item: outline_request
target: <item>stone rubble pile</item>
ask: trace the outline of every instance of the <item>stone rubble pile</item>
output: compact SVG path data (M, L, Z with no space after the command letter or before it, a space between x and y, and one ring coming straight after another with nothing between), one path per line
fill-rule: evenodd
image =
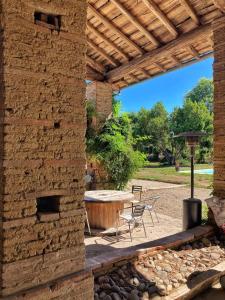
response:
M180 249L163 251L152 256L149 255L141 258L137 261L133 263L128 263L105 275L102 275L95 278L95 300L147 300L151 299L158 300L165 296L170 294L173 290L178 288L200 272L203 272L215 266L225 259L225 237L223 236L218 239L216 236L209 238L204 238L199 241L184 245Z

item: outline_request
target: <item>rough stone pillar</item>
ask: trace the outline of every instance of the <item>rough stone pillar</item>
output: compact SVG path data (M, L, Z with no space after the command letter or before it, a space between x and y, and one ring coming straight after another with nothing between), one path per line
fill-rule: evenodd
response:
M96 120L96 125L98 126L108 118L112 113L112 96L113 92L112 85L109 83L95 81L88 84L87 83L86 94L86 99L93 102L96 110L97 115Z
M219 227L224 226L225 222L225 17L221 17L220 19L215 20L213 26L214 48L214 85L215 89L214 96L214 171L215 169L213 188L214 186L214 197L206 200L214 215L214 219Z
M84 192L85 148L85 64L86 41L85 37L86 15L86 0L37 0L33 1L23 0L0 0L1 31L0 58L1 78L1 102L0 106L1 138L0 156L1 186L0 196L1 210L1 249L0 253L1 263L0 275L1 279L1 295L6 296L23 292L19 299L92 299L92 281L91 274L84 272L85 258L84 235L84 209L83 198ZM33 291L37 286L41 286L37 292Z

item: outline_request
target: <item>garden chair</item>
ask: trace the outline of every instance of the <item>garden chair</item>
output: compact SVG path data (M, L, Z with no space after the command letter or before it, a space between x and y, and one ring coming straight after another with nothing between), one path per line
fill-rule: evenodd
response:
M143 201L145 208L145 210L148 210L149 214L150 214L153 225L154 225L154 221L152 213L154 213L156 217L158 223L159 223L159 219L157 213L155 209L155 206L157 202L160 198L160 196L154 196L150 197L150 198Z
M136 224L137 225L142 225L144 230L145 236L146 237L147 237L143 216L145 209L145 205L138 205L126 208L122 211L119 212L119 217L117 221L117 225L116 234L117 241L119 240L118 235L119 229L119 225L120 221L122 221L129 225L129 230L131 242L132 242L132 232ZM132 211L130 212L125 213L125 209L126 210L132 208ZM133 225L133 229L132 227Z
M86 208L85 209L86 221L85 219L88 229L89 234L91 237L91 230L89 221L88 216L88 214Z
M143 190L142 186L134 185L132 185L132 194L139 193L139 200L133 200L131 201L132 207L132 213L135 205L136 205L141 201L142 197Z
M138 193L139 193L139 199L141 202L143 190L142 186L134 185L132 185L132 192L133 194Z

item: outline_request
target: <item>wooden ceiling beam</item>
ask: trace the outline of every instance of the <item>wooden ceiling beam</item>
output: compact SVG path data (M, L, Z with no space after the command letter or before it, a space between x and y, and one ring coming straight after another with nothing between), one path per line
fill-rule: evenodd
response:
M225 0L213 0L214 3L216 7L222 11L223 12L225 12Z
M87 56L86 57L86 61L89 66L100 73L103 74L105 73L105 69L104 66L92 59L91 57Z
M106 73L106 80L110 81L114 81L119 79L132 72L137 69L145 67L152 64L157 61L161 60L165 57L171 57L176 50L180 48L180 49L185 48L192 44L195 39L206 39L210 36L212 32L212 28L210 24L206 24L208 25L203 25L191 31L180 36L176 39L161 47L153 50L145 54L140 57L132 59L131 61L117 68Z
M101 56L105 58L109 63L116 67L118 67L119 64L118 63L113 57L108 55L105 51L100 48L95 44L94 45L93 41L88 38L87 39L88 45L96 52Z
M159 41L154 37L152 33L151 33L135 18L125 6L120 3L119 0L111 0L112 3L120 10L141 33L152 43L157 47L160 45Z
M174 25L164 13L161 9L160 11L159 5L157 4L152 0L142 0L143 2L152 12L164 25L174 37L177 37L178 33L176 27Z
M171 59L177 64L175 65L181 66L182 65L182 61L181 63L178 58L174 55L171 55Z
M108 46L112 48L118 53L127 61L129 61L129 56L125 53L118 47L106 37L100 32L89 22L87 24L88 31L89 30L93 33L99 38L105 42Z
M201 24L200 23L200 21L196 13L193 8L189 2L189 0L179 0L181 4L185 9L189 15L196 24L197 25Z
M188 48L189 52L197 59L199 60L200 58L200 56L197 50L191 45L189 45Z
M154 62L153 65L155 65L156 68L161 69L159 70L164 73L168 70L165 68L160 64L156 62Z
M130 73L127 77L134 81L134 82L138 82L139 80L135 75L131 74Z
M88 8L105 26L112 31L118 36L131 47L137 51L138 53L143 54L145 51L140 47L121 31L110 21L105 17L97 10L91 5L88 2Z
M86 67L86 80L99 81L104 81L104 76L100 73L96 71L91 67L88 64Z
M151 76L149 73L149 72L142 68L137 69L142 73L148 78L152 77Z

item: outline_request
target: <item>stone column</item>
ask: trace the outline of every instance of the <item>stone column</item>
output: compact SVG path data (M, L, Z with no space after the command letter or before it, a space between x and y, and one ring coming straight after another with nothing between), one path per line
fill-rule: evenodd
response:
M86 93L86 99L94 104L96 112L96 117L95 124L98 128L108 117L110 117L112 113L112 96L113 92L112 85L109 83L96 81L90 82L92 83L87 84Z
M0 0L1 31L0 57L1 77L1 103L0 107L1 137L0 159L1 183L0 201L1 205L1 271L1 295L6 296L23 292L21 299L92 299L92 281L89 273L76 276L76 272L83 272L85 263L84 230L84 206L83 202L84 190L85 150L85 64L86 42L85 36L86 18L86 0L45 1L41 0L30 1L26 0ZM36 292L31 291L40 285ZM67 281L65 275L71 275Z
M213 186L214 190L214 197L207 200L208 205L213 213L215 221L219 227L224 226L225 222L225 17L221 17L221 18L214 21L213 27L214 49L214 86L215 90L214 95L214 172L215 170Z

